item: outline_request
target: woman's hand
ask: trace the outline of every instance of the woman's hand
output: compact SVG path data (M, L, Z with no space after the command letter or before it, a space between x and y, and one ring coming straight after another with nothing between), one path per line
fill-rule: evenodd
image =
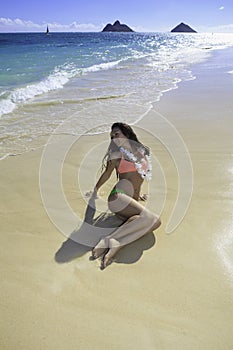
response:
M139 196L139 200L144 201L146 201L148 198L148 194L142 194Z
M98 199L97 191L95 190L91 191L89 191L85 193L85 197L87 198L94 199Z

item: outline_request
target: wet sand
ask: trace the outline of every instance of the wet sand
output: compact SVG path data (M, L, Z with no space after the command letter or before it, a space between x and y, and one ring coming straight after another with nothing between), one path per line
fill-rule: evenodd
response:
M166 93L145 118L137 124L136 129L144 142L150 146L156 158L154 169L155 175L150 187L150 196L147 206L154 211L161 210L162 225L158 230L123 248L110 266L103 271L99 269L100 261L89 261L90 248L71 241L60 232L49 218L42 202L39 184L39 174L42 149L19 156L7 158L0 162L1 226L0 247L1 255L1 328L0 349L101 349L107 347L111 349L231 349L233 342L232 328L233 318L232 308L233 304L232 199L232 145L233 75L226 73L231 69L229 61L233 48L216 52L210 60L194 67L195 80L180 83L177 89ZM193 189L191 203L180 225L171 234L166 234L166 227L177 197L179 172L166 147L159 140L160 132L166 130L167 119L180 134L190 154L193 170ZM77 183L77 175L87 149L92 149L106 140L107 134L81 138L76 142L65 159L63 174L63 188L69 204L75 213L83 217L86 205ZM81 174L82 190L89 190L93 180L93 171L101 158L101 151L93 151ZM100 197L105 198L114 181L114 177L103 189ZM161 171L155 165L160 165L166 179L166 188L159 188L164 184ZM105 203L98 199L97 206L103 211ZM62 218L63 212L58 206L58 216ZM175 157L183 150L174 150ZM165 117L163 126L159 115ZM227 65L218 67L224 61Z

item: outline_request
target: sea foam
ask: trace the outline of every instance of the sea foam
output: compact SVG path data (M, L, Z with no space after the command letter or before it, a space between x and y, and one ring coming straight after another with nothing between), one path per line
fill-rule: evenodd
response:
M11 113L18 106L35 97L49 92L50 91L60 89L66 84L73 78L79 75L88 74L88 73L111 69L118 65L121 60L117 60L119 61L107 62L108 63L95 64L89 67L83 68L76 68L72 65L65 65L55 68L53 72L45 79L34 84L30 84L24 87L17 88L9 93L2 93L0 103L0 115ZM6 96L4 99L4 94Z

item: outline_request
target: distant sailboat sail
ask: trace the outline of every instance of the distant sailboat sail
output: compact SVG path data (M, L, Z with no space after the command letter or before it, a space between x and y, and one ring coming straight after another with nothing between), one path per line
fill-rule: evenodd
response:
M46 34L49 34L49 29L47 24L47 27Z

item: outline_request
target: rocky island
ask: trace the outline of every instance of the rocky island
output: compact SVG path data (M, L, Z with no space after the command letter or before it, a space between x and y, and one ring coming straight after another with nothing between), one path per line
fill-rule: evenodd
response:
M135 32L132 29L125 24L121 24L119 20L117 20L113 25L109 23L109 24L106 25L102 31L103 32Z
M171 30L171 32L176 32L197 33L196 31L186 24L182 22L181 23Z

